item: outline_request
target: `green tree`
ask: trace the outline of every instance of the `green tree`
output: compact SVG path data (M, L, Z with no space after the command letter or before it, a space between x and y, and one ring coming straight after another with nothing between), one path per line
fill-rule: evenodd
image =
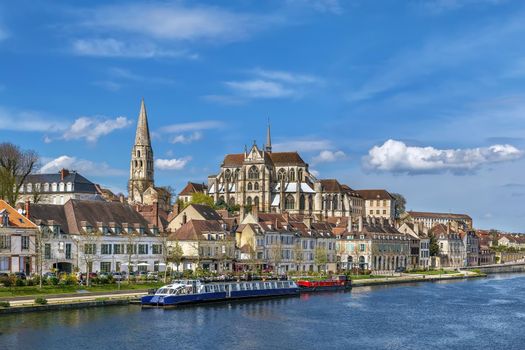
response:
M430 235L429 238L430 238L429 249L430 256L438 256L440 251L439 245L435 236L434 235Z
M405 197L401 194L397 193L391 193L395 200L395 217L398 218L403 214L405 213L406 209L406 201Z
M179 267L182 262L184 253L182 248L178 241L179 240L175 240L173 244L169 246L167 252L168 250L167 260L170 264L171 263L175 264L177 271L179 271Z
M212 197L200 192L196 192L192 194L192 197L190 203L193 204L202 204L207 205L211 207L214 207L214 201Z
M21 187L28 175L34 171L37 166L39 158L35 151L29 150L22 150L16 145L9 143L0 143L0 198L8 202L11 206L15 206L19 197Z
M315 250L315 255L314 259L315 263L318 267L318 268L322 268L323 271L326 272L326 265L328 261L328 256L327 251L325 248L321 247L318 246Z

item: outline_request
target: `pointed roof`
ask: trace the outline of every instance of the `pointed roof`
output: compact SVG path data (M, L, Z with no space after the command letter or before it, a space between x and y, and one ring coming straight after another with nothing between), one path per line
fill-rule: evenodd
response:
M272 149L271 140L271 136L270 123L268 120L267 135L266 146L265 150L270 153L271 153Z
M151 146L150 136L146 108L143 98L141 101L141 106L137 125L136 134L135 145Z

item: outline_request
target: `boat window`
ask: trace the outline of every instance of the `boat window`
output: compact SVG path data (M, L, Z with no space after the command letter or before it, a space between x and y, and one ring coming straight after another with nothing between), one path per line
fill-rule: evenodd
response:
M245 286L242 282L239 286L240 286L240 290L245 290Z

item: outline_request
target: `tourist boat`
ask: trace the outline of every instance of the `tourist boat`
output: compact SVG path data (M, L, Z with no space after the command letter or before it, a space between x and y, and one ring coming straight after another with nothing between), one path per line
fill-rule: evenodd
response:
M298 294L298 286L292 281L253 281L210 283L203 283L197 280L178 280L169 285L164 286L158 289L154 295L148 295L141 298L141 303L143 307L168 306L174 306L178 305L239 299L286 296Z
M299 288L299 292L311 292L322 291L343 290L352 289L351 280L348 280L345 275L341 275L335 277L331 279L317 281L307 280L297 280L296 283Z

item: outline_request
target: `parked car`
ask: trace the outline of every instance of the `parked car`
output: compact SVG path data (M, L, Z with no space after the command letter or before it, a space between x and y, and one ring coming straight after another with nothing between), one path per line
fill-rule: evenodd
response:
M14 274L16 278L23 279L21 280L26 280L27 278L26 274L24 273L26 272L15 272Z
M148 272L147 273L147 278L149 279L153 279L157 280L158 278L158 274L159 276L158 272L154 271L150 271Z
M395 270L396 273L402 273L406 271L405 268L406 267L397 267Z
M120 272L112 272L111 275L112 275L114 280L116 281L120 281L124 279L125 279L125 274Z

